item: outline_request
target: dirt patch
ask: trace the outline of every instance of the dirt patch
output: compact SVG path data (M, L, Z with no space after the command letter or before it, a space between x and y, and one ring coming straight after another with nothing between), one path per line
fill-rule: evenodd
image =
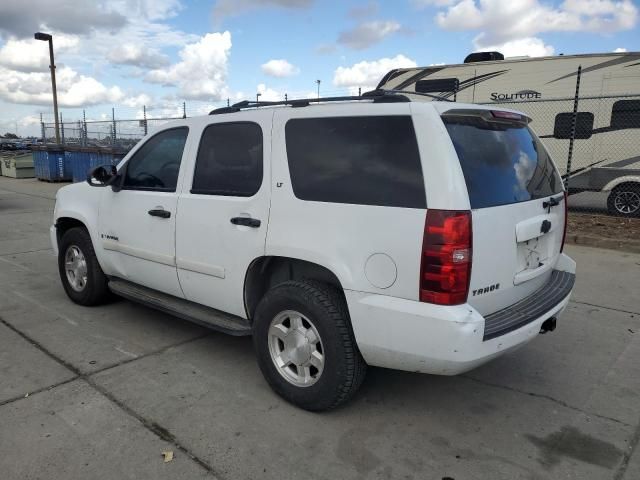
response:
M610 216L569 211L569 218L567 232L567 242L571 243L636 252L640 252L640 218L623 218Z

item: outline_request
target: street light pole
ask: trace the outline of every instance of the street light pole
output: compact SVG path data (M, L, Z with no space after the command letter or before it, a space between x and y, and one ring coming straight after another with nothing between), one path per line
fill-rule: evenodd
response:
M58 110L57 93L55 73L56 66L54 60L54 53L53 48L52 35L40 32L38 32L33 35L36 40L47 41L49 45L50 65L53 99L54 108L55 124L56 143L60 145L60 138L59 119Z

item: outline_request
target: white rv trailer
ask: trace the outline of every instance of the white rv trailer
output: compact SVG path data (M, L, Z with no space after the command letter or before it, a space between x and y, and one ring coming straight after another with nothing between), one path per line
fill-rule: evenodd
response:
M385 75L378 85L379 89L426 93L435 97L421 96L426 102L437 99L471 103L494 104L522 111L532 118L531 126L542 139L564 175L569 174L570 193L585 191L609 191L608 208L613 215L640 216L640 52L557 56L534 58L511 58L499 60L503 56L496 52L482 52L468 56L464 63L392 70ZM571 165L567 165L578 67L581 67L578 112Z

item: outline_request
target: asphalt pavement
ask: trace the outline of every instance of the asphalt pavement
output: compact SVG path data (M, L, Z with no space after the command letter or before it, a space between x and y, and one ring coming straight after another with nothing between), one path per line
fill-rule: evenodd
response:
M525 479L636 480L640 478L640 286L640 255L568 245L566 251L579 263L575 293L555 332L540 336L528 345L467 374L455 377L442 377L371 368L361 390L350 403L334 411L318 414L305 412L284 402L269 389L257 366L250 339L225 336L124 300L91 309L71 303L62 290L48 236L57 184L0 178L0 479L36 479L280 479ZM171 451L174 459L166 463L163 453Z

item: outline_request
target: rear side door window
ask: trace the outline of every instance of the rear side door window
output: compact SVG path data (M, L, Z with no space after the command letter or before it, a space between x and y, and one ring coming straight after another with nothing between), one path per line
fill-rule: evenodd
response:
M413 122L409 115L394 116L329 117L292 119L287 122L285 128L287 155L293 190L296 197L303 200L338 203L416 208L427 208L423 174Z
M206 127L202 135L198 152L191 193L196 194L249 197L257 193L262 183L263 177L263 139L261 127L257 123L247 122L233 122L235 123L214 124Z
M175 192L182 157L188 133L188 127L180 127L160 132L148 140L132 157L127 163L125 170L123 185L123 189L136 190L159 191Z

